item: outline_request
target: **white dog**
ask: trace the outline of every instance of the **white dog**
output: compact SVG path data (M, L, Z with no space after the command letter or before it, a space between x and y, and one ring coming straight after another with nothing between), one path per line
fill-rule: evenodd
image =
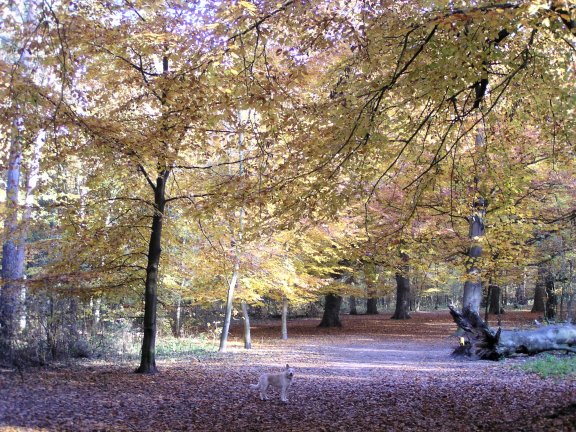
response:
M287 391L292 382L294 371L287 363L285 370L281 373L269 374L262 374L259 378L258 384L250 384L251 388L259 389L260 397L261 400L267 400L267 389L271 386L280 390L280 398L282 402L288 402L287 395Z

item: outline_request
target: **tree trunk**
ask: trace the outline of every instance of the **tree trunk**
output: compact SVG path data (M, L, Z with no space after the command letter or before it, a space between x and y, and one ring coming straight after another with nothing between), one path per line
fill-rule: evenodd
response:
M545 303L546 291L546 284L545 282L547 270L543 266L539 266L535 289L533 306L530 312L536 312L545 313L546 309Z
M164 170L158 175L154 189L154 194L155 198L154 205L154 213L148 250L145 288L144 323L143 327L144 335L141 352L141 363L139 367L136 371L138 373L153 374L158 372L155 360L155 347L157 328L157 302L158 274L161 252L161 239L165 206L166 202L165 191L166 185L170 172L169 170Z
M18 127L14 125L14 136L11 142L6 187L6 212L4 222L4 236L5 240L2 250L2 287L0 291L0 355L12 362L13 348L17 330L18 310L22 279L24 271L24 247L19 243L23 240L18 231L18 213L20 177L22 152Z
M489 287L488 312L492 314L501 314L503 311L501 304L501 288L497 285L490 285Z
M527 303L526 288L526 280L527 276L525 272L523 282L516 287L515 296L515 303L518 305L526 305Z
M555 290L555 279L554 274L549 271L546 276L545 281L545 287L547 299L546 302L546 318L552 321L556 320L558 299Z
M287 340L288 338L287 318L288 314L288 301L285 297L283 300L282 306L281 333L281 339L283 340Z
M402 253L402 259L404 263L401 268L401 271L396 273L395 279L397 284L396 295L396 307L392 319L410 319L411 317L409 313L410 303L410 282L408 276L409 267L408 262L409 258L407 254Z
M101 307L101 298L93 299L91 301L91 309L92 313L91 326L91 335L96 336L98 332L99 328L100 321Z
M408 277L405 276L397 272L396 277L397 288L396 305L395 311L391 319L410 319L411 317L409 313L410 299L410 283Z
M378 300L378 298L368 298L367 301L367 309L366 314L372 315L377 314L378 314L377 304Z
M358 314L357 309L356 300L355 296L350 296L349 301L350 311L350 315L356 315Z
M468 252L467 273L467 278L464 285L463 296L463 307L469 307L477 313L479 313L482 299L482 284L478 262L482 254L482 247L480 241L485 233L485 227L484 220L486 213L487 203L483 196L480 195L479 184L481 180L480 175L485 171L485 162L482 155L485 142L485 134L482 129L477 132L475 147L480 155L477 165L480 171L475 173L474 180L474 191L476 195L473 204L474 212L469 218L469 237L472 243Z
M56 336L56 325L57 325L54 314L54 299L52 295L49 295L47 300L46 329L46 333L47 349L50 356L54 361L58 356L58 342Z
M26 243L29 232L29 227L32 214L34 199L34 192L37 186L38 182L42 149L45 143L46 135L44 130L40 130L36 136L32 158L29 165L26 182L26 189L24 205L24 209L21 217L20 226L20 239L18 245L18 256L22 263L22 280L26 279L25 271L26 259ZM27 320L26 301L27 293L26 286L22 283L20 295L19 331L25 330Z
M239 227L237 236L234 236L234 232L232 229L232 235L231 242L234 247L235 259L232 278L228 287L225 314L223 327L220 339L219 352L226 352L229 329L232 317L234 291L238 280L240 268L240 244L242 240L243 232L244 207L243 204L240 208L239 219ZM243 134L240 134L238 143L239 159L238 174L241 178L244 172L243 163ZM239 117L240 124L243 120L242 112Z
M516 354L527 354L531 355L547 351L561 350L571 352L576 352L576 326L571 325L559 326L546 326L533 330L515 331L503 331L499 329L495 332L481 319L477 312L466 307L461 314L449 305L451 315L454 320L465 333L465 342L454 351L454 355L463 356L486 360L496 360Z
M244 349L251 349L252 345L251 344L251 337L250 320L247 303L243 300L241 303L244 325L243 337L244 341Z
M12 124L6 183L6 210L4 214L4 243L2 249L2 269L1 273L2 285L0 289L0 357L13 361L13 346L18 329L20 318L20 307L25 296L25 288L22 283L25 267L25 243L27 236L27 226L31 213L31 193L36 186L41 149L44 142L44 135L41 130L36 137L33 157L29 167L29 175L27 186L24 212L21 219L21 227L18 226L18 210L23 137L21 133L30 128L25 126L26 118L20 116L20 107L28 101L19 101L17 97L10 102L17 116L12 119ZM33 2L27 2L23 5L21 26L22 30L29 30L37 25L34 19L34 12L35 6ZM30 54L29 48L26 43L21 47L19 65L27 73L30 66L29 60Z
M477 260L482 256L482 247L478 244L474 244L469 250L468 254L467 275L467 279L464 285L463 300L462 304L466 307L471 307L474 311L479 312L482 299L482 285L477 266ZM482 211L478 209L478 214L474 215L470 219L470 238L477 238L484 235L484 223L481 215ZM477 206L480 207L479 203Z
M574 299L576 298L576 294L572 294L568 296L567 307L566 321L568 322L572 322L573 318L573 307Z
M178 296L174 309L172 313L172 326L171 324L172 331L172 335L176 338L181 338L182 318L182 304L181 306L182 301L180 296Z
M234 293L239 273L239 264L238 259L234 265L233 275L228 286L227 297L225 309L225 313L224 322L220 338L219 352L226 352L227 348L227 343L229 330L232 316L233 302Z
M325 301L324 312L323 317L318 327L342 327L342 324L340 320L339 313L343 298L341 296L333 294L329 294L325 296Z

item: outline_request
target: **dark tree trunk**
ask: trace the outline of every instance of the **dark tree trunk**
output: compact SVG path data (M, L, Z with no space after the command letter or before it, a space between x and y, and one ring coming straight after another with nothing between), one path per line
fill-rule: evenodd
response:
M377 298L368 298L367 301L367 309L366 314L372 315L374 314L378 314L377 304L378 300Z
M394 319L410 319L411 317L409 313L410 303L410 283L408 277L398 273L396 275L397 291L395 312L391 318Z
M576 326L571 325L559 326L544 326L535 330L513 331L503 331L499 329L495 332L481 319L477 312L465 307L461 314L449 305L451 315L458 326L464 330L465 334L464 338L465 342L454 351L453 355L464 356L487 360L496 360L517 354L527 354L531 355L547 351L563 350L569 352L576 352Z
M408 276L409 267L408 262L409 259L408 255L403 253L402 255L402 259L404 263L401 269L401 272L397 272L395 277L397 285L396 294L396 307L392 319L410 319L411 317L409 313L411 292L410 291L410 282Z
M544 284L539 285L538 282L535 289L533 306L530 312L539 312L544 313L545 311L545 297L546 297Z
M357 309L356 300L355 296L350 296L349 301L350 311L350 315L356 315L358 314Z
M251 338L250 319L248 311L248 307L246 302L242 300L241 306L244 324L243 338L244 340L244 349L251 349Z
M547 270L541 265L538 269L538 274L537 278L536 283L533 306L530 312L537 312L544 313L546 310L545 302L546 292L546 284L545 282Z
M338 295L333 294L329 294L325 296L325 301L324 312L323 317L318 327L341 327L342 325L339 315L340 309L342 302L342 297Z
M555 280L554 275L550 272L548 272L545 279L545 287L547 299L546 302L546 318L549 320L555 320L556 318L558 301L557 296L555 290Z
M488 311L492 314L501 314L503 311L501 304L501 288L497 285L490 285L488 289L489 289L489 295L488 302L489 306Z
M161 252L161 239L164 213L166 201L165 193L166 183L170 173L169 169L161 172L157 178L154 188L154 194L155 198L154 205L154 213L149 244L145 286L144 325L143 324L144 335L141 353L141 363L139 367L136 371L138 373L153 374L158 372L155 361L155 347L157 328L157 298L158 274Z

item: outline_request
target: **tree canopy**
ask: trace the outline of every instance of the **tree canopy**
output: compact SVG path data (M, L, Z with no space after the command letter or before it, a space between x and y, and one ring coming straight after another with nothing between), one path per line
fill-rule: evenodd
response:
M265 295L301 303L326 292L343 293L354 289L334 282L334 275L352 268L396 274L409 270L434 284L445 284L448 265L457 276L465 279L469 249L480 242L484 251L478 269L484 279L522 278L522 269L551 257L541 243L552 236L571 242L575 211L574 188L576 5L573 1L463 2L419 0L409 1L190 1L168 0L95 2L74 0L52 2L12 1L2 11L0 58L0 153L6 167L21 159L21 184L32 176L37 136L45 136L27 243L27 287L82 298L109 296L139 305L144 284L150 328L155 332L155 301L177 295L199 303L223 300L236 259L240 270L238 298L256 305ZM22 206L11 195L7 179L2 213L23 222ZM485 236L469 238L469 224L482 201ZM15 230L5 225L4 242L15 236Z

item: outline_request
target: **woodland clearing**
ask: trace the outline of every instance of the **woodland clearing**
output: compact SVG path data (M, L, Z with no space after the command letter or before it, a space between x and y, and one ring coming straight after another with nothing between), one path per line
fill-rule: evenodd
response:
M576 431L576 378L546 379L519 370L516 366L528 360L524 356L499 362L455 360L450 355L457 342L455 327L447 311L414 313L411 320L390 320L388 314L368 316L343 316L343 329L319 329L317 319L297 319L289 322L289 341L280 340L279 322L272 320L256 322L252 329L253 349L246 352L242 347L240 324L232 327L229 353L208 355L200 359L192 358L159 361L159 375L134 374L135 363L110 364L93 360L43 369L25 370L22 375L7 371L0 372L0 431L270 431L481 431ZM273 391L269 401L260 401L256 391L249 389L260 373L279 370L287 363L296 369L294 382L288 393L289 404L282 403ZM502 316L504 328L529 327L536 315L525 312L509 312Z

